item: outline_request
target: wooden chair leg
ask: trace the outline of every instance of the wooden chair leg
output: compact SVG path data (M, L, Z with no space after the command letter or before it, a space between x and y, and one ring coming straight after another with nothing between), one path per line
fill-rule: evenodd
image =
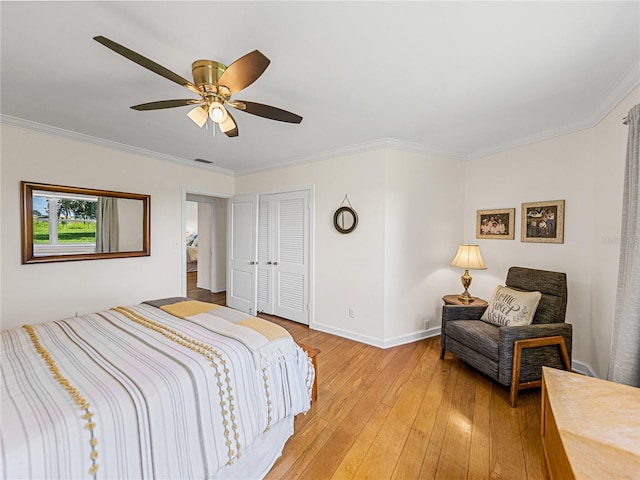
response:
M446 352L444 347L442 347L441 350L440 355L440 359L444 359L445 355L445 351Z
M512 367L512 374L510 392L510 406L515 408L519 391L528 388L538 387L542 384L540 380L528 382L520 383L521 357L523 349L540 347L544 346L557 345L559 349L562 362L564 367L567 371L571 371L571 364L565 342L563 336L553 336L549 337L543 337L530 339L518 340L514 342L514 351Z

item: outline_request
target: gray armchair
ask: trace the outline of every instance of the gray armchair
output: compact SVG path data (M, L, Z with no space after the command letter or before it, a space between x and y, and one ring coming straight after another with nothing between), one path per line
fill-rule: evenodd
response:
M500 326L479 320L487 307L479 306L447 305L443 307L441 331L441 360L448 350L465 362L501 384L510 388L511 406L515 406L519 390L540 386L542 365L571 371L572 325L565 322L567 299L567 287L566 274L520 267L510 267L505 285L516 290L541 292L542 296L531 325L519 326Z

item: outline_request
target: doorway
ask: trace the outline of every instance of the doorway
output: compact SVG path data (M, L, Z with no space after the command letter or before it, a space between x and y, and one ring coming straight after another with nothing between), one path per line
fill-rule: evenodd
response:
M220 196L191 191L183 188L183 212L182 279L182 286L183 296L201 300L224 304L224 299L226 288L226 220L227 198Z

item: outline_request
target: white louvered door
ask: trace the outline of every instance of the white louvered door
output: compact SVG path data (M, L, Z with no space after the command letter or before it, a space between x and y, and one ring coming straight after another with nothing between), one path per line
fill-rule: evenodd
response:
M278 194L261 195L259 201L258 254L258 310L309 325L310 230L309 190L298 191Z
M227 285L226 302L229 307L255 315L256 311L256 243L257 233L256 229L257 203L257 195L245 195L229 198L228 206L227 230L228 234L227 249Z
M271 213L272 202L264 196L261 196L259 202L258 227L258 258L257 273L258 277L257 284L257 307L259 312L273 314L273 260L274 256L273 247L273 228L270 228L270 223L273 223L273 216Z

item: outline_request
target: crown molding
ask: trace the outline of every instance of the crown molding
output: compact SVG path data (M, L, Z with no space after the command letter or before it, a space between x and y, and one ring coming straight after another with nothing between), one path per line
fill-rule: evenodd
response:
M577 132L581 130L595 127L623 100L640 84L640 59L638 59L628 68L621 78L611 89L605 98L594 112L590 116L583 120L570 125L544 131L509 142L504 143L489 149L481 150L470 153L464 160L473 160L530 144L551 139L552 138Z
M292 158L284 161L271 163L259 167L240 170L236 171L236 176L241 176L259 173L271 170L283 168L298 165L317 162L337 157L357 154L386 148L386 139L382 139L338 148L324 151L315 154Z
M387 148L390 149L420 154L455 160L467 160L468 154L462 152L438 149L427 145L387 138Z
M594 126L598 124L625 98L640 84L640 59L637 59L627 70L622 77L612 88L599 107L589 118L587 122Z
M536 133L536 134L520 138L516 140L504 143L488 149L480 150L470 153L464 160L474 160L531 144L547 140L564 135L574 133L580 130L592 127L588 122L582 121L571 125Z
M465 160L468 156L459 152L454 152L441 150L424 145L390 138L385 138L376 140L329 150L310 155L290 159L282 162L272 163L260 167L236 171L236 176L241 176L259 173L266 171L298 165L317 162L334 158L380 150L388 149L435 156L443 158L459 160Z
M201 165L190 160L111 141L6 115L0 113L0 123L38 132L59 136L135 154L159 159L232 176L244 176L282 168L327 160L333 158L386 149L402 151L455 160L474 160L488 156L596 126L628 95L640 84L640 58L629 67L621 78L612 88L596 110L587 118L574 124L533 134L486 149L468 153L443 150L426 145L389 138L385 138L324 151L315 154L292 158L284 161L271 163L258 167L235 171L211 165Z
M104 139L31 121L3 114L0 114L0 123L19 128L69 139L79 141L85 143L110 148L133 154L159 159L192 167L216 172L231 176L235 175L233 171L212 165L203 165L188 159L172 156L149 150Z

